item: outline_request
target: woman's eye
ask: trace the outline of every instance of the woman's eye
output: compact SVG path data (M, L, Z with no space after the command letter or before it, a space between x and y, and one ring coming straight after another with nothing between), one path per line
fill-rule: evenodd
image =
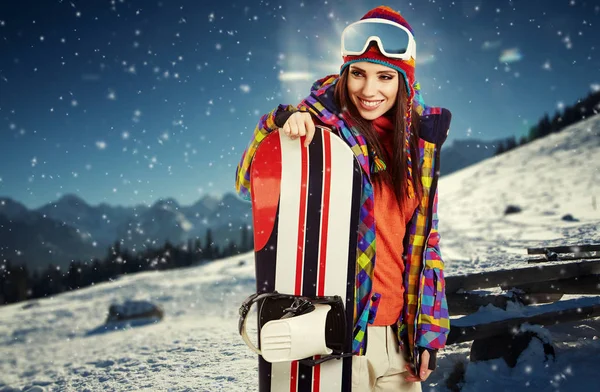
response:
M351 71L351 74L356 77L360 76L361 75L360 72L356 71Z
M391 80L394 78L391 76L387 75L383 75L380 77L384 80Z

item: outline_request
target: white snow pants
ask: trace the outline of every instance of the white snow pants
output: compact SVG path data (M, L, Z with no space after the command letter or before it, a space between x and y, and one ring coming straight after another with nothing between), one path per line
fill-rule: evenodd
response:
M407 372L405 368L406 362L398 347L397 338L391 326L377 326L367 325L368 338L367 349L365 356L354 356L352 361L352 392L421 392L421 382L407 382L403 379Z

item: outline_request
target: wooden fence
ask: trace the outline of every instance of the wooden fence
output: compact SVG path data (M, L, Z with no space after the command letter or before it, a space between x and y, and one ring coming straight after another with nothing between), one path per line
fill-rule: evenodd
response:
M600 244L538 248L528 248L528 254L538 256L527 261L533 266L525 268L495 271L446 277L446 292L450 315L464 315L459 318L453 318L447 344L452 344L514 333L524 323L543 325L549 325L591 318L600 317ZM529 305L517 312L509 311L478 314L481 306L491 305L507 311L511 302L516 304ZM483 295L473 291L492 288L503 290L502 294ZM592 295L568 300L560 300L566 294Z

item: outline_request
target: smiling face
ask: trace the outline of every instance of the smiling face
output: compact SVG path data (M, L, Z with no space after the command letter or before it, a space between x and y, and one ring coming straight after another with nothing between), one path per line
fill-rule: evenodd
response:
M395 69L376 63L361 61L349 65L347 84L348 93L352 102L355 106L362 117L367 120L373 120L384 114L392 108L396 102L400 76Z

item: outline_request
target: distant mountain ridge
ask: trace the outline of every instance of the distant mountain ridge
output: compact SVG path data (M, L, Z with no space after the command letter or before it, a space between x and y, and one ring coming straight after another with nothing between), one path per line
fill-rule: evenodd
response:
M232 241L240 243L240 226L252 224L251 204L242 200L232 193L226 194L220 199L208 195L189 206L182 206L172 197L160 199L150 206L142 204L130 207L112 206L105 203L92 206L75 194L69 193L52 202L33 210L10 198L0 198L0 258L26 263L33 268L43 268L51 263L66 268L72 260L86 260L105 257L109 247L122 240L122 247L134 252L151 247L159 247L167 240L176 245L199 238L203 246L207 229L211 228L215 244L222 246ZM454 172L493 156L498 142L470 139L453 141L451 145L443 147L441 171L442 175Z
M440 175L446 175L460 170L494 156L500 140L485 141L478 139L463 139L461 140L455 140L449 145L444 145L441 151L441 164Z
M122 241L121 246L135 252L150 247L160 247L167 240L176 245L199 238L203 247L207 229L211 228L215 244L222 246L232 241L239 243L241 225L252 225L251 205L232 194L227 194L220 200L211 196L206 196L190 206L181 206L174 198L160 199L151 206L139 205L128 207L118 206L114 207L104 203L92 207L76 194L67 194L56 200L33 210L10 198L0 198L0 258L19 262L26 262L29 268L44 268L51 263L66 268L72 260L85 260L104 257L109 247L117 241Z

